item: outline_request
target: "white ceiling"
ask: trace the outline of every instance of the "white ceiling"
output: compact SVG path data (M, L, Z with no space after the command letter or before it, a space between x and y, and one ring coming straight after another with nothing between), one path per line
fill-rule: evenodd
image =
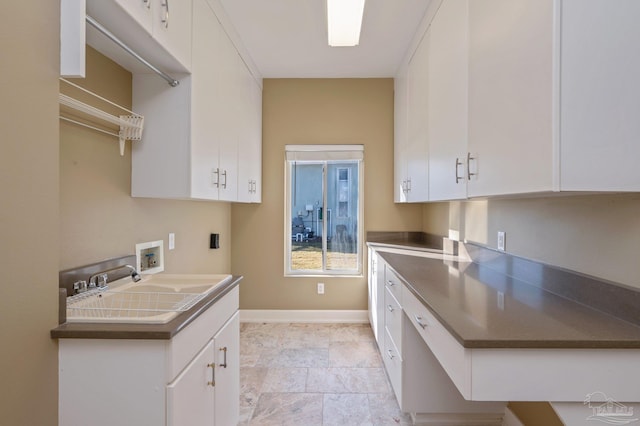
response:
M364 15L359 46L332 48L327 45L326 8L325 0L220 0L232 24L262 75L267 78L374 77L394 77L397 70L431 0L366 0Z

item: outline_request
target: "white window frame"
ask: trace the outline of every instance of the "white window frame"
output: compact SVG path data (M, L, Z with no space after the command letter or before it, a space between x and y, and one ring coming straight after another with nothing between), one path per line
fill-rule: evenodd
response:
M363 277L364 224L364 145L285 145L285 165L284 224L284 246L285 250L284 263L284 276L295 277L319 277L323 276L356 277ZM291 212L291 186L292 182L291 169L291 163L296 161L307 162L317 162L347 161L351 160L358 160L358 188L357 241L356 250L357 268L347 270L327 269L325 261L321 270L291 270L291 251L292 247L291 226L293 218ZM325 211L323 215L323 229L327 229L327 178L327 174L323 172L323 204ZM326 231L323 236L322 250L325 254L327 250Z

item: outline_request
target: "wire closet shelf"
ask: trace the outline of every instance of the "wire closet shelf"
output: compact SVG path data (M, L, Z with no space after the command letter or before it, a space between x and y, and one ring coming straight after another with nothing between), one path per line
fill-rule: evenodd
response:
M92 92L74 83L60 77L60 81L91 96L93 98L112 106L121 111L127 113L117 116L62 93L59 94L59 103L61 107L66 107L74 114L80 113L81 117L71 116L68 114L63 114L62 109L59 117L61 120L85 127L118 138L120 146L120 156L124 155L125 140L134 141L141 140L144 124L144 117L130 110ZM107 126L114 125L118 127L118 132L99 127L96 125L106 123ZM94 119L98 119L98 123L91 124Z

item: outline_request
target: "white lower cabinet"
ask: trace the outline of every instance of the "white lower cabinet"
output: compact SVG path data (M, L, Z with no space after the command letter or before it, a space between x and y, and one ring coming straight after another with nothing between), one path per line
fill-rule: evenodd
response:
M214 378L215 370L213 341L210 341L196 357L174 381L167 386L167 425L214 425L214 404L211 403L215 398Z
M86 425L99 426L137 426L141 425L190 426L225 426L238 424L239 415L239 290L237 286L170 340L119 339L59 339L59 424L66 426Z
M432 340L425 340L420 324L426 325L428 320L430 327L435 325L416 306L417 302L421 308L427 310L409 291L400 278L372 248L371 255L377 262L376 275L384 275L382 296L370 297L370 301L379 302L370 304L370 318L374 317L371 312L382 312L383 318L378 330L378 341L384 365L400 408L404 413L411 413L414 423L424 425L461 424L488 425L502 425L505 402L466 401L450 377L449 372L432 350ZM440 355L451 348L446 347L447 340L435 339L436 344L445 343L445 347L436 349Z
M370 264L368 285L369 289L368 301L369 307L369 318L373 333L379 348L383 348L384 342L384 313L383 309L384 295L384 263L373 249L369 249L369 256Z
M214 337L213 341L214 345L213 349L215 362L214 372L215 406L215 420L214 424L217 426L236 425L238 423L239 409L239 394L240 390L239 375L239 348L240 344L239 329L239 312L238 311ZM179 423L191 425L195 423Z

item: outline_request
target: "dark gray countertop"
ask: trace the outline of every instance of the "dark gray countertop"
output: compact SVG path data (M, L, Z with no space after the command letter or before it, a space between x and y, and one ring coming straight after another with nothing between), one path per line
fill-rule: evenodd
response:
M415 256L379 251L380 255L405 282L412 292L465 348L640 348L640 324L625 320L569 298L552 293L541 286L534 285L495 270L482 264L453 256L431 253L421 256ZM389 240L381 244L369 241L369 245L375 248L393 247L414 249L404 245L400 239L394 244ZM615 300L608 300L609 304L615 305ZM589 286L585 284L584 289L588 292Z
M222 285L197 304L190 309L177 315L174 319L164 324L109 323L64 323L51 331L51 338L119 339L162 339L166 340L170 339L192 322L205 311L211 307L240 283L242 276L233 276L229 282Z

